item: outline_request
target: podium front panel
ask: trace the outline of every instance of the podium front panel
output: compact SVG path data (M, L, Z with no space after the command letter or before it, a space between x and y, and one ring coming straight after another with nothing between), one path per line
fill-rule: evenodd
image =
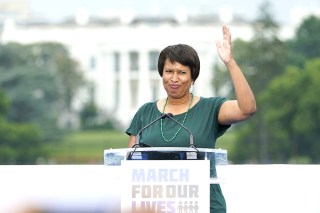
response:
M152 160L132 161L123 161L121 166L122 170L121 208L123 212L194 212L209 213L210 190L209 183L209 161L205 160L177 160Z

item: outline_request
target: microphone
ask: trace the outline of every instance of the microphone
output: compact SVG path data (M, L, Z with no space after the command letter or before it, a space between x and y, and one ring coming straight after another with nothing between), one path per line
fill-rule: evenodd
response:
M140 136L141 132L149 127L159 120L162 119L163 119L168 116L166 115L168 114L162 113L161 116L156 119L141 129L140 130L137 134L135 140L135 146L134 144L132 148L136 147L136 148L140 147Z
M194 148L196 148L196 145L195 147L194 142L193 135L189 129L175 119L173 118L173 114L171 113L167 113L166 116L172 120L187 131L189 134L189 139L190 137L189 142L190 140L189 145L189 147Z

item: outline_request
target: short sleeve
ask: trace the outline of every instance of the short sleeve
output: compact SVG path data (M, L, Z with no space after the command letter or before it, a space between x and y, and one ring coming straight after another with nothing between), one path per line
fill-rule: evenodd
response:
M216 113L215 113L217 117L216 118L217 122L218 120L218 115L221 107L223 103L227 101L229 99L221 97L216 97L214 102ZM223 135L231 126L232 125L222 125L218 124L217 133L217 138Z
M126 134L131 135L137 135L137 134L144 126L152 121L155 117L160 115L161 113L156 110L155 106L155 102L150 102L146 103L140 107L134 116L128 129L126 130Z

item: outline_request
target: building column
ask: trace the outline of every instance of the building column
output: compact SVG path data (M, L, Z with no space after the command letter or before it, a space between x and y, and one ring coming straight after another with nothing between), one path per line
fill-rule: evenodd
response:
M119 95L120 95L119 100L119 107L117 110L117 116L119 120L124 121L124 125L128 125L130 122L132 118L131 111L131 100L132 100L130 96L130 83L129 62L129 53L126 51L122 51L120 54L120 59L121 63L119 77L120 90Z
M136 107L139 107L145 103L151 101L152 101L152 90L150 82L150 72L149 67L148 52L145 50L139 52L140 57L139 58L139 69L138 88L138 95L137 102L138 106Z
M102 51L101 56L101 65L99 62L99 72L102 75L98 75L103 79L100 79L101 83L101 88L100 95L99 93L102 103L99 105L106 109L110 112L113 113L115 107L114 107L116 103L115 100L116 100L115 95L116 75L114 68L113 59L114 56L112 52L108 51Z

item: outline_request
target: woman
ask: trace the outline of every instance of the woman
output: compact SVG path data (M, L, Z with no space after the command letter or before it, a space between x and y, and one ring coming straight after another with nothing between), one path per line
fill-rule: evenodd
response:
M191 47L187 45L181 44L166 47L159 55L158 66L159 73L162 78L164 88L167 94L167 98L144 104L137 112L134 117L130 126L126 132L130 136L128 147L132 147L135 143L135 137L139 130L157 118L163 113L172 113L175 119L187 127L193 133L195 146L199 148L215 148L216 139L223 134L234 123L246 120L256 112L256 104L254 95L244 76L233 57L231 45L231 35L228 27L223 25L223 40L216 42L218 53L221 59L225 64L229 71L234 88L236 100L228 100L222 97L214 97L206 98L199 96L194 96L189 90L196 80L200 71L200 63L197 52ZM174 122L169 119L161 119L161 120L143 131L139 141L153 147L168 146L177 147L189 147L189 134L180 127ZM213 183L210 187L210 212L226 212L226 204L219 185Z

